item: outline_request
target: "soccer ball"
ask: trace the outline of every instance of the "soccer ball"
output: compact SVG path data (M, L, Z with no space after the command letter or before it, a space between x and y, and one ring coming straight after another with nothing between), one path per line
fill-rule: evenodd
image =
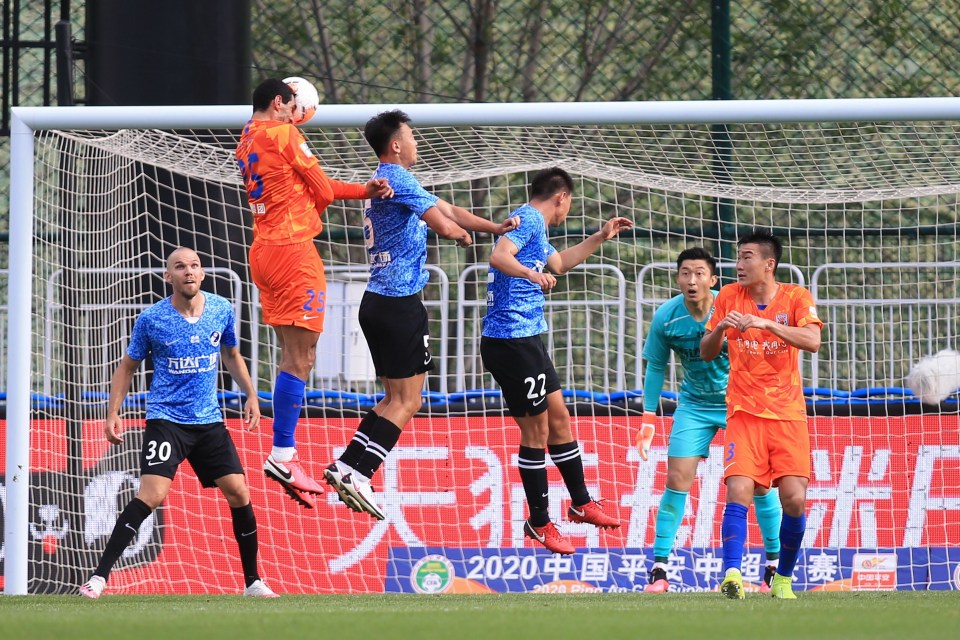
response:
M319 100L319 95L314 85L307 80L301 77L288 77L282 80L290 86L294 93L295 107L293 117L293 124L298 126L307 122L315 115Z
M960 353L948 349L923 358L912 367L906 379L906 384L924 404L939 404L953 393L960 385Z

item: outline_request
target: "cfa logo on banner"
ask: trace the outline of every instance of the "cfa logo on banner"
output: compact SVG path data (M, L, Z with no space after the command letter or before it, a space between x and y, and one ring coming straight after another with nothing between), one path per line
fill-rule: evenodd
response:
M856 553L854 557L852 569L852 589L857 590L896 590L896 583L897 559L896 554L870 554Z
M435 554L426 556L420 559L412 568L410 577L411 585L415 592L423 594L433 594L442 593L448 589L452 583L455 576L455 571L453 565L445 556Z

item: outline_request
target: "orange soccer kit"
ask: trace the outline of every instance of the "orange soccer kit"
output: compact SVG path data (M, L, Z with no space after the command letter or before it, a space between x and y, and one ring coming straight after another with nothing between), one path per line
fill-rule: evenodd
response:
M272 120L250 120L245 127L236 151L236 158L245 183L254 221L254 239L250 252L251 275L259 291L264 323L274 326L299 326L322 333L326 298L326 285L323 263L313 244L313 238L323 229L320 215L334 199L365 199L365 186L332 180L323 171L299 130L291 124Z
M810 447L805 404L799 368L799 350L768 331L752 329L743 332L731 327L725 331L730 362L730 373L727 392L727 441L724 458L724 477L747 476L766 488L777 484L780 478L786 476L810 477ZM710 331L731 311L758 316L788 326L801 327L812 323L822 327L811 293L801 286L781 283L773 301L760 310L746 287L733 283L721 288L715 300L715 308L705 328Z

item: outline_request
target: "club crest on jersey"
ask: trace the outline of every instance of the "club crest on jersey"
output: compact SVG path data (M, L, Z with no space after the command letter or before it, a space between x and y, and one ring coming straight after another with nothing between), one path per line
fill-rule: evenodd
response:
M222 337L220 331L215 331L211 333L209 339L211 345L215 347L219 346Z
M787 326L789 325L788 316L786 313L778 313L775 317L775 321L779 324Z

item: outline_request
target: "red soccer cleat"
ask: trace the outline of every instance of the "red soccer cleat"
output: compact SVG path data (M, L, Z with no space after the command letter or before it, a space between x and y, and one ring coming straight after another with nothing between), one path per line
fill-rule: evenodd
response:
M651 570L648 580L648 585L644 588L644 592L649 593L664 593L669 591L669 584L665 570L661 568L657 567Z
M542 527L533 527L527 520L524 525L524 535L540 543L551 552L569 555L574 553L575 549L571 543L559 532L553 522L548 521L546 525Z
M279 462L269 455L263 466L266 477L279 482L290 497L306 508L314 508L316 504L313 495L322 495L324 491L322 486L306 474L299 462L298 455L289 461Z
M568 518L571 522L580 523L589 523L599 528L612 529L620 527L620 521L604 512L600 501L592 501L584 505L578 506L569 506L567 514Z
M773 578L776 573L777 565L766 565L763 580L759 586L758 592L763 593L771 593L771 585Z

